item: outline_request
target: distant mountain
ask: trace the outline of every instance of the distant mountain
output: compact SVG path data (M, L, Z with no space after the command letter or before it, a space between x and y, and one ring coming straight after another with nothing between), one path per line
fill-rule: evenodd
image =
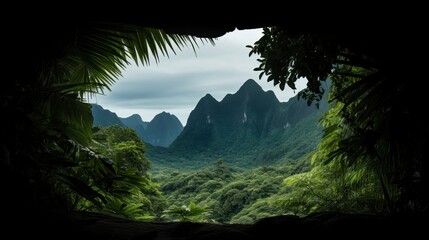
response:
M172 143L183 130L183 126L179 120L176 116L166 112L162 112L154 117L152 121L148 123L142 138L146 143L150 143L154 146L158 146L167 147Z
M119 117L119 118L124 125L135 130L139 137L143 139L144 133L145 130L148 124L148 122L143 121L140 115L136 114L134 114L126 118L123 118Z
M125 127L125 125L115 113L103 108L102 106L95 104L91 104L92 108L93 122L93 126L104 127L106 127L114 125L119 125L123 127Z
M175 116L164 112L157 115L148 123L143 121L140 116L136 114L126 118L120 118L114 113L97 105L93 105L94 126L108 126L116 124L133 128L142 139L148 144L147 155L154 164L153 168L198 168L209 165L216 161L221 160L228 164L245 168L299 159L315 149L322 136L322 127L317 123L329 106L324 96L317 109L315 105L308 106L305 100L293 97L287 102L280 102L272 91L265 92L254 80L247 80L235 94L227 94L220 102L208 94L201 99L189 116L185 129ZM329 82L323 88L329 90Z
M242 141L237 141L240 139L245 139L249 138L256 139L260 138L267 134L275 125L281 105L272 91L264 92L260 86L253 80L248 80L244 84L235 94L229 94L220 102L217 101L209 94L202 98L190 115L185 128L181 135L177 138L172 147L177 148L193 149L216 148L223 148L226 146L230 148L235 145L241 145Z
M93 126L106 127L114 125L119 125L123 127L128 127L134 129L139 137L146 143L148 143L154 146L167 147L173 142L183 129L183 126L176 116L165 112L156 115L152 121L148 122L143 121L139 114L134 114L126 118L120 118L115 113L103 108L102 106L96 104L92 104L92 112L94 120L93 122Z
M291 98L288 102L282 104L271 90L266 92L253 80L247 80L235 94L228 94L219 102L209 94L205 95L198 103L190 115L184 129L168 149L153 148L149 150L149 158L153 161L168 164L196 161L197 166L202 161L212 161L219 159L241 166L260 165L277 162L287 159L297 159L304 156L315 149L320 140L322 133L322 129L317 122L328 108L328 104L325 95L317 109L315 105L308 106L305 100L300 100L296 97Z

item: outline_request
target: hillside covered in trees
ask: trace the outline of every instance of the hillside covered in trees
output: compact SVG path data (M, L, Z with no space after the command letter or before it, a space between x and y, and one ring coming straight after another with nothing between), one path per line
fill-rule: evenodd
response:
M271 90L266 92L253 80L246 80L235 94L227 94L221 101L217 101L209 94L201 98L190 115L185 128L169 148L163 148L148 146L148 156L154 164L153 171L157 172L161 169L198 169L212 165L220 159L227 165L238 168L250 168L279 163L290 160L295 160L305 156L316 148L322 136L322 128L318 121L329 107L327 96L330 83L323 84L326 92L317 108L315 104L307 105L306 101L295 96L287 102L280 102Z

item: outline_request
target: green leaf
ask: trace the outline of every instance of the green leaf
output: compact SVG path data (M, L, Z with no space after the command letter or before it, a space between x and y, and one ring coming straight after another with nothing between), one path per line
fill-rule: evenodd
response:
M136 220L143 221L153 221L155 218L155 216L147 215L141 215L143 216L139 216L135 217Z
M58 176L60 176L61 181L67 185L77 193L81 196L90 201L94 204L98 206L101 206L100 199L102 202L106 202L105 198L101 194L94 190L89 186L81 180L75 177L69 176L62 174L58 174Z

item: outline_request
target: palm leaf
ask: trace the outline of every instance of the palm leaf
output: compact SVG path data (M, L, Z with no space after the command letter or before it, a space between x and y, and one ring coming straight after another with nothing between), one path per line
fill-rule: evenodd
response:
M132 170L120 172L107 162L85 149L91 141L93 120L90 105L84 102L84 96L102 93L107 90L118 80L122 72L131 61L145 65L150 64L152 59L157 62L163 57L189 46L195 50L199 43L195 37L179 35L168 35L163 30L120 24L92 23L83 25L74 25L72 29L67 29L58 42L58 46L53 46L51 50L56 50L46 54L36 66L37 74L37 80L30 83L22 82L25 99L33 106L26 116L34 126L34 133L30 133L37 141L35 153L39 154L38 158L43 159L44 151L50 151L53 160L63 160L65 153L73 160L79 160L77 166L66 170L57 168L46 171L54 171L52 175L58 175L60 179L58 186L70 192L70 196L79 195L88 200L98 207L106 204L106 197L117 197L139 191L143 193L150 184L150 180L145 176ZM67 151L60 152L62 142L72 142L84 151L75 151L73 156ZM79 208L86 207L93 208L84 202ZM127 207L119 201L119 209ZM213 44L213 40L209 39L200 43L209 42ZM75 203L81 200L68 199Z
M90 201L94 204L98 206L100 206L101 205L100 200L105 203L105 198L101 194L94 190L80 179L62 174L58 174L58 175L63 183L67 185L72 189L78 193L80 195Z
M151 55L155 62L159 62L161 56L169 56L169 51L176 53L175 48L180 49L185 46L190 46L194 49L199 46L195 37L180 35L167 35L164 30L119 24L93 23L88 25L78 27L72 43L67 49L67 54L60 59L56 59L53 63L44 69L41 74L42 86L47 97L42 100L41 113L47 118L55 118L55 122L64 123L60 130L74 140L83 145L87 145L91 139L92 117L89 105L82 103L84 94L92 95L109 90L119 77L131 59L138 64L149 65ZM201 40L201 43L208 42L214 43L212 39Z
M47 105L45 114L48 118L52 119L52 123L57 125L60 129L64 133L78 143L85 145L89 144L91 140L92 132L92 123L93 119L91 111L91 105L77 100L75 94L50 94L50 97L43 103Z
M86 27L82 27L76 37L75 43L71 48L68 55L56 63L57 74L51 76L63 76L69 74L68 78L61 80L67 80L76 83L92 83L83 88L80 93L89 92L103 93L104 89L110 90L110 86L121 76L121 73L129 63L130 58L137 64L150 65L151 56L157 64L160 60L161 56L169 57L169 50L176 54L175 48L180 50L184 47L190 46L194 50L198 47L198 43L195 37L175 34L166 34L163 30L122 24L93 23ZM214 44L213 39L202 39L201 43L209 42Z

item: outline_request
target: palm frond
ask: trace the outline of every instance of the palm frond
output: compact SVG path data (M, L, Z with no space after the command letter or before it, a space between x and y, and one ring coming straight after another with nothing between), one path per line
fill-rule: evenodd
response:
M163 30L130 25L107 23L94 23L87 26L79 28L72 45L69 50L67 55L61 59L57 60L52 70L47 73L48 77L54 78L49 82L60 83L65 81L73 83L86 83L79 93L82 96L84 92L97 93L102 93L106 90L110 90L110 86L114 84L131 60L137 64L150 65L152 57L155 63L159 62L162 56L169 57L169 52L177 53L176 49L182 50L183 47L190 47L195 51L199 43L203 44L209 42L214 45L214 39L201 39L199 42L196 37L186 35L170 34L166 34Z
M158 63L162 55L168 57L170 51L176 54L176 48L180 50L186 46L190 46L195 50L198 45L196 37L174 34L168 35L163 30L129 25L108 23L94 23L83 26L78 26L64 56L56 60L42 71L40 77L45 96L42 101L42 107L45 117L52 117L65 124L62 131L71 138L84 145L88 145L91 134L92 120L89 106L82 103L85 94L90 96L95 94L102 93L110 88L118 79L128 64L133 61L137 64L149 65L151 57ZM202 39L201 43L209 42L214 44L213 39Z
M62 174L58 174L58 175L63 183L69 186L72 190L76 191L80 195L90 201L94 204L98 206L101 206L101 202L106 202L106 200L103 195L93 189L84 182L81 180L75 177L69 176Z

